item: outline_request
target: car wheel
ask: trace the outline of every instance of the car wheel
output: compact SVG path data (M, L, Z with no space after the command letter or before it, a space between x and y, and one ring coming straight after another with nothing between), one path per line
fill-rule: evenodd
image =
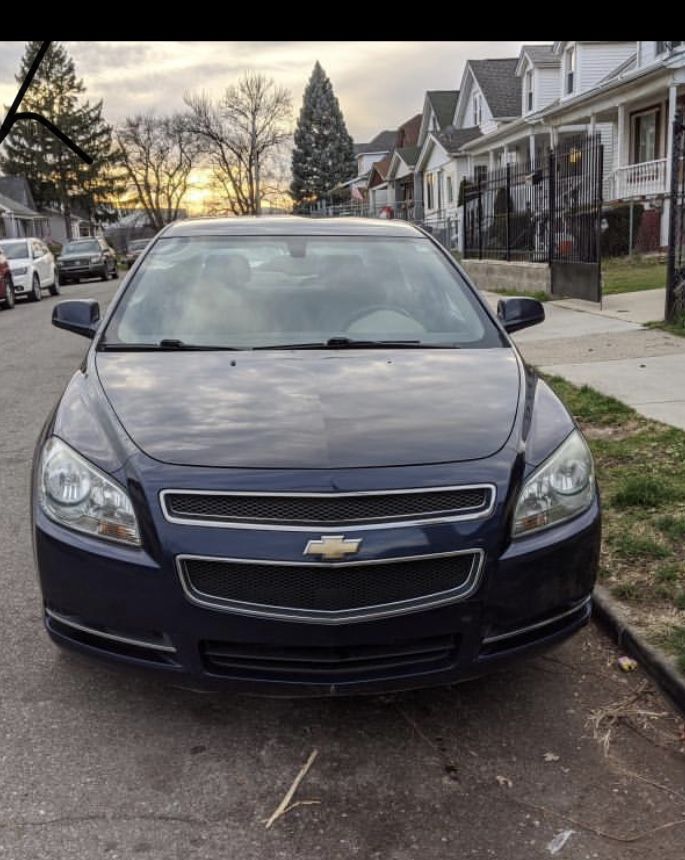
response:
M53 277L53 282L49 288L50 295L55 296L59 295L61 291L60 286L58 275L55 270Z
M106 264L105 266L102 273L101 278L102 281L108 281L109 279L109 272Z
M12 282L8 281L6 284L6 295L2 306L6 309L13 309L16 303L14 289Z
M36 273L34 273L32 283L32 291L29 296L29 300L36 302L42 300L42 294L39 277Z

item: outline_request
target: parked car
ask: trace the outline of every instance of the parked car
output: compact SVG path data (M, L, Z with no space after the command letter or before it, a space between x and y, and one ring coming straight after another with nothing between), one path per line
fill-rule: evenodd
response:
M73 282L79 283L81 279L98 277L104 281L117 276L117 268L115 252L104 239L93 237L83 239L73 240L65 244L57 260L60 284L67 284Z
M148 237L147 239L140 239L131 241L128 245L125 255L125 261L129 269L144 250L147 248L151 241Z
M33 238L5 239L0 241L0 246L8 260L12 275L15 296L26 296L29 301L41 301L43 290L48 289L51 295L58 295L60 291L57 277L54 257L45 243L39 239Z
M47 630L56 644L115 663L157 671L175 683L277 694L334 695L454 683L558 643L588 622L598 560L601 517L591 453L570 414L548 385L525 365L509 334L544 320L544 306L525 296L502 299L495 316L451 255L430 236L400 220L260 218L175 222L162 230L134 273L122 285L103 318L95 300L61 302L54 308L53 324L92 339L92 344L44 427L34 458L33 535ZM282 251L265 260L261 245L277 243Z
M12 309L15 305L15 298L10 267L7 260L0 247L0 308Z

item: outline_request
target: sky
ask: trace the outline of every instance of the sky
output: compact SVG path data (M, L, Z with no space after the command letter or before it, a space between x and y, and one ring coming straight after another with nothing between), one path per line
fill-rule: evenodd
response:
M83 78L89 98L104 98L104 113L109 122L116 124L129 114L153 109L161 114L182 108L184 92L205 92L216 96L248 68L267 74L292 92L295 120L301 104L302 93L315 61L319 60L331 80L349 130L356 142L366 142L382 129L395 127L421 110L426 89L457 89L467 59L516 56L522 43L511 41L473 42L372 42L299 41L265 42L68 42L63 42L75 60L78 75ZM0 41L0 104L8 106L14 98L18 87L14 80L25 43Z

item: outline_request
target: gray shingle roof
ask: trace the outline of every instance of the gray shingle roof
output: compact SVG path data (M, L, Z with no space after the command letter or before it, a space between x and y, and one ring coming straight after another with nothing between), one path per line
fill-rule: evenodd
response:
M450 156L455 154L463 144L483 135L478 127L464 128L456 128L450 125L434 135Z
M412 145L394 150L408 166L412 167L416 164L420 151L420 147L416 145Z
M394 130L384 130L375 136L372 140L367 143L354 144L355 155L366 153L381 152L390 151L394 146L397 132Z
M535 65L540 65L559 66L561 62L561 56L553 53L553 43L546 45L523 45L521 50L526 52Z
M35 219L43 217L39 215L39 213L8 197L0 193L0 207L8 210L15 215L22 217Z
M494 118L510 118L520 116L522 111L521 90L521 80L515 74L518 58L505 58L501 59L470 60L469 65L482 91Z
M457 89L452 91L428 91L426 94L432 106L435 113L439 128L441 129L451 124L454 118L454 114L459 94Z

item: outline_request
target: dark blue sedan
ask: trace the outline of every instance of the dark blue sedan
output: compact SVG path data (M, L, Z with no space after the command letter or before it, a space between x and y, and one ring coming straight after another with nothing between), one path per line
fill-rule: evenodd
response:
M46 423L35 455L33 487L34 539L48 633L57 644L114 663L160 672L176 684L271 694L335 695L445 684L478 675L563 640L587 622L598 560L600 515L592 458L585 441L562 403L523 361L507 333L544 320L543 306L530 298L503 299L495 317L449 254L422 231L399 221L280 218L180 221L163 230L135 263L102 320L95 301L63 301L54 309L54 324L93 339L87 355Z

